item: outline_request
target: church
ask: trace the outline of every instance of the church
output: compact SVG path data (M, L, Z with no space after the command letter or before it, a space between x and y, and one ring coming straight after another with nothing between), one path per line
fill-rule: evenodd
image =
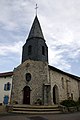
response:
M65 72L59 69L49 65L48 60L48 47L45 40L41 27L40 23L38 19L37 15L36 15L31 28L27 39L25 44L23 45L22 52L22 60L20 65L14 69L11 73L0 74L0 80L5 74L6 79L8 75L12 80L11 95L9 99L9 103L12 104L18 104L23 105L21 104L34 105L38 105L36 104L43 105L50 105L59 104L61 101L71 99L76 101L79 99L80 95L80 77Z
M32 26L25 44L23 45L22 54L22 61L20 65L13 70L12 90L11 97L11 103L18 104L25 104L34 105L38 104L45 105L50 105L59 104L61 101L69 99L72 99L76 101L79 99L80 95L80 77L70 74L60 70L59 69L49 65L48 62L48 49L39 21L37 15L36 15L34 20Z

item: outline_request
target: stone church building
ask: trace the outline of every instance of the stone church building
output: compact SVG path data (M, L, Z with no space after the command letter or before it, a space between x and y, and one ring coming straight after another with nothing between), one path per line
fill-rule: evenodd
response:
M76 101L77 101L80 96L80 77L67 73L56 68L48 64L48 48L42 32L42 30L37 16L36 15L32 25L32 26L25 44L23 45L22 54L22 61L20 65L13 70L12 90L11 95L11 103L23 104L27 104L34 105L38 103L38 102L43 105L51 105L60 103L63 100L68 99L72 99Z

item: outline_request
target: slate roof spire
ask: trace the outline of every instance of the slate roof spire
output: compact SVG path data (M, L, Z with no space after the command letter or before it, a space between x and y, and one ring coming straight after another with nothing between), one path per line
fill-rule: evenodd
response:
M37 15L36 15L33 23L28 37L28 40L32 38L35 38L36 37L44 39L44 38L40 24L38 19Z
M31 28L30 32L25 44L24 43L22 54L22 63L26 61L27 60L41 61L48 62L48 48L46 44L46 42L44 38L40 24L38 19L37 15L36 15Z

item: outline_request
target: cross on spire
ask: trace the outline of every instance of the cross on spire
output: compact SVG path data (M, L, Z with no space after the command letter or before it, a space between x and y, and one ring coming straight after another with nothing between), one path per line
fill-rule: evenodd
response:
M37 15L37 11L38 7L36 3L36 9L35 7L36 11L36 15Z

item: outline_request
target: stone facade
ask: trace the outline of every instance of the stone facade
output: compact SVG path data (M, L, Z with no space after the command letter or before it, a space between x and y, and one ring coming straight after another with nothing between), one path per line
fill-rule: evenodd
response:
M36 61L30 60L28 60L26 61L15 69L14 70L13 83L12 96L12 100L13 102L16 101L20 104L23 104L23 90L25 86L29 86L31 90L30 95L31 100L30 98L30 104L36 104L34 103L38 100L36 99L41 99L42 101L43 102L44 102L44 98L43 93L44 95L44 91L43 87L45 83L49 83L48 76L48 64L46 62ZM30 82L26 81L26 73L30 73L31 75L31 80L29 81Z
M66 75L60 72L58 72L55 70L51 70L46 62L39 61L27 60L22 64L18 66L18 67L14 69L13 81L12 98L12 102L13 104L15 100L18 104L23 104L23 90L25 86L29 86L31 91L30 92L30 104L33 105L34 105L38 98L42 100L42 104L47 105L59 104L62 101L66 99L72 99L76 101L78 100L79 96L79 89L78 85L79 82L75 79L74 79L68 75ZM26 81L26 73L30 73L31 75L31 80L29 81L30 82ZM55 89L55 93L54 92ZM53 95L55 94L55 96ZM54 97L56 98L53 98Z
M80 81L78 81L79 93L79 100L80 98Z
M49 70L50 74L50 78L51 84L50 82L51 86L51 99L53 104L54 104L53 97L53 93L54 95L53 91L53 87L56 85L57 86L57 90L58 94L54 93L56 94L55 97L57 98L54 98L59 100L57 102L59 103L64 100L71 99L75 100L76 102L78 100L79 96L79 92L78 81L75 79L74 79L67 75L57 72L58 71Z

